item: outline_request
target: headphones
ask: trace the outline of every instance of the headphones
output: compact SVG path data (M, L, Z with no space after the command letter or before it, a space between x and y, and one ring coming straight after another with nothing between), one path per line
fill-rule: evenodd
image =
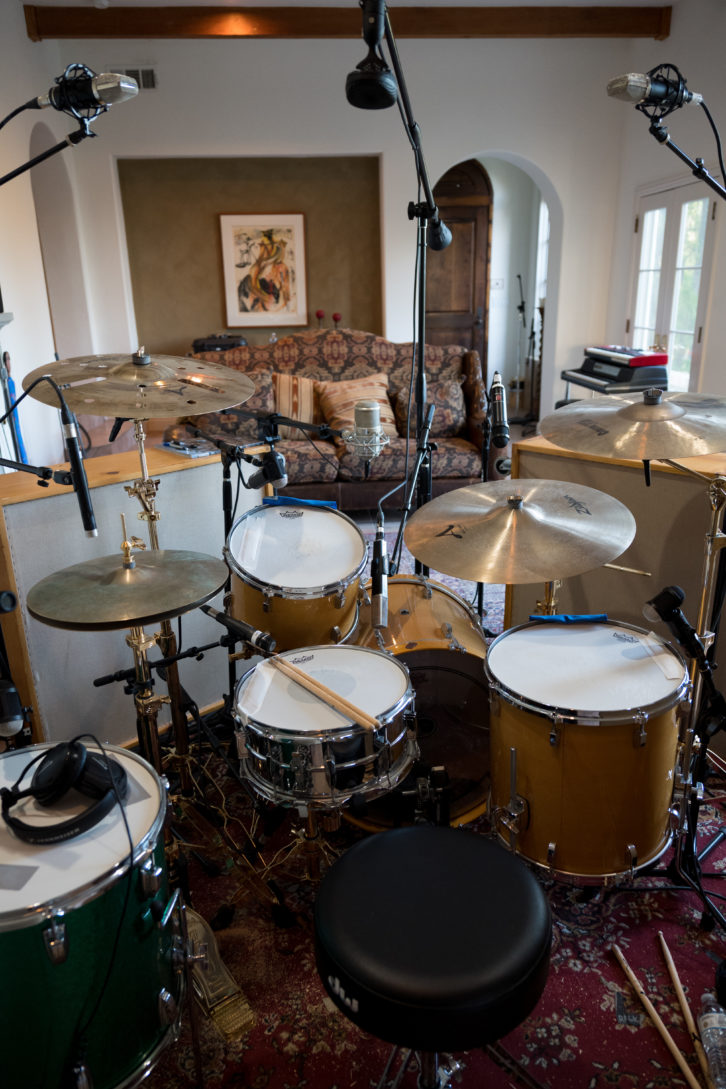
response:
M2 818L19 839L35 845L44 845L67 840L88 831L107 815L117 800L125 800L128 790L128 782L125 770L119 762L105 754L87 750L78 740L74 740L57 745L25 767L20 777L12 787L0 789ZM59 823L41 826L28 824L10 814L10 809L21 799L32 796L42 806L52 807L72 788L95 800L93 804L79 814ZM39 761L28 789L19 789L22 780L31 766Z

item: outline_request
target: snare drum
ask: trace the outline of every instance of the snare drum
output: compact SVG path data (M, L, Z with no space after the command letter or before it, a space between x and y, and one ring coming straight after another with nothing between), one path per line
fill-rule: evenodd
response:
M233 525L223 553L231 572L232 598L230 610L232 616L274 636L278 651L311 645L339 643L347 639L356 625L360 581L367 555L365 539L355 523L341 512L325 507L286 505L266 505L249 510Z
M682 657L658 636L630 625L611 622L578 624L533 623L508 630L491 644L486 666L491 688L491 818L501 837L529 860L549 869L557 878L583 884L607 884L653 863L667 848L671 840L670 816L678 742L677 708L688 692L688 677Z
M474 819L486 809L489 780L488 689L483 662L487 653L486 641L477 615L463 600L444 585L418 576L396 576L388 578L388 621L385 629L374 629L371 620L370 596L371 584L367 583L354 643L387 651L407 666L416 698L417 736L421 760L411 772L411 781L436 766L445 766L450 784L450 823L458 825ZM417 792L408 793L409 780L395 796L374 802L359 822L376 830L413 819Z
M407 712L414 698L405 666L378 651L352 646L317 646L286 653L282 656L379 721L381 726L373 731L354 723L276 669L271 661L263 661L241 679L236 690L237 741L243 772L262 796L278 804L309 804L329 808L342 806L355 795L371 797L392 789L409 768L417 752Z
M130 844L118 806L90 830L71 839L44 846L23 843L0 821L0 957L3 984L0 994L0 1018L3 1028L3 1085L50 1087L80 1084L71 1073L82 1058L95 1089L133 1087L149 1073L164 1045L178 1034L183 977L171 959L181 922L178 910L170 910L162 834L166 803L163 783L145 760L110 744L104 748L126 770L128 785L125 810L133 843L133 862L129 866ZM17 806L25 823L53 824L78 813L89 801L72 791L50 809L27 799ZM34 757L51 746L39 745L0 755L0 786L10 787Z

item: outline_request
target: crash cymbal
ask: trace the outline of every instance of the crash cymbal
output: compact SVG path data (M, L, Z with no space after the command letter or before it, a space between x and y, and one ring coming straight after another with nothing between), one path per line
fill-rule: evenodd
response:
M495 481L464 487L435 498L413 514L403 535L412 556L431 569L463 579L481 582L514 584L551 581L579 574L613 560L627 548L635 534L635 521L630 511L619 501L595 489L567 482L528 479Z
M246 402L255 390L254 382L244 374L223 365L192 358L146 354L141 348L138 353L76 357L48 364L29 373L22 382L26 392L40 376L49 375L61 389L68 406L73 412L142 420L156 417L190 415L219 411ZM53 407L58 407L58 398L50 383L41 382L31 391L30 396Z
M152 550L134 554L134 566L126 568L121 553L90 560L67 568L46 577L33 586L27 596L28 611L39 621L55 627L85 630L106 630L139 626L164 618L171 618L198 607L221 589L228 576L228 569L222 561L210 556L193 552L170 550Z
M546 440L566 449L602 456L630 460L652 460L681 458L726 451L726 398L690 393L647 390L621 396L606 396L577 401L558 409L540 422L539 431Z

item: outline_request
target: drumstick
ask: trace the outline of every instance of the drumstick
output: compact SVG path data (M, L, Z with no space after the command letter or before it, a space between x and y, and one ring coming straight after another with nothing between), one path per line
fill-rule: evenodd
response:
M379 721L304 671L300 669L288 660L278 656L272 656L269 661L282 672L332 707L346 717L351 718L359 725L368 729L378 729L380 725Z
M703 1089L687 1064L683 1056L662 1020L647 996L618 946L614 943L611 947L623 970L643 1005L677 1063L691 1089Z
M714 1089L713 1082L708 1066L708 1062L693 1015L686 999L676 967L662 931L658 931L662 951L669 973L671 980L676 992L683 1016L708 1087Z

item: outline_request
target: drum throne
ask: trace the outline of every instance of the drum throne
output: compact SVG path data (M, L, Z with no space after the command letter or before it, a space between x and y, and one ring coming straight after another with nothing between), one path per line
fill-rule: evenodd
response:
M443 1089L461 1065L442 1054L487 1047L517 1027L534 1009L544 989L548 973L552 928L549 904L537 880L521 860L492 841L468 830L419 825L393 830L362 840L340 857L324 876L316 899L314 920L316 963L322 983L338 1010L364 1031L395 1045L378 1088L382 1088L398 1050L416 1051L420 1070L418 1089ZM405 1071L409 1053L402 1060Z

